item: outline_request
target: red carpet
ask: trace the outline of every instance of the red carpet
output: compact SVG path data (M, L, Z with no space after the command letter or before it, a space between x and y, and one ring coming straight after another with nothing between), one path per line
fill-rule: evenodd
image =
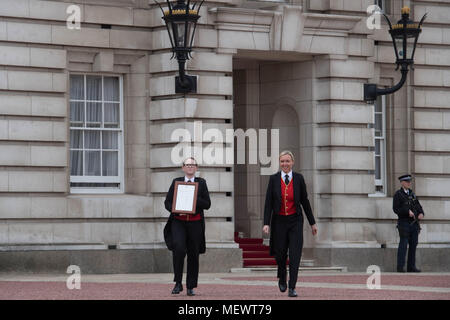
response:
M235 242L239 244L239 248L243 250L243 267L255 267L276 266L276 262L274 257L270 256L269 251L269 246L263 245L263 239L253 238L239 238L237 233L235 233Z

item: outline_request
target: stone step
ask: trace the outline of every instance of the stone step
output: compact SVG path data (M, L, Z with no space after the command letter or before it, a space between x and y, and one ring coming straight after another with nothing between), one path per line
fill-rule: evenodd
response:
M347 272L347 267L324 267L304 266L306 267L301 266L300 268L299 266L299 271L304 272ZM277 267L267 267L263 266L265 267L254 267L238 268L234 268L230 269L231 274L232 273L238 273L259 272L277 272Z
M253 267L276 266L276 262L274 258L270 256L267 258L245 258L243 259L243 263L244 267ZM314 267L314 260L307 260L302 259L300 263L301 268L302 267ZM287 260L287 265L289 264L289 260Z
M243 250L244 251L264 251L269 252L270 248L267 246L260 244L239 244L239 248Z
M240 244L257 244L262 245L263 241L263 239L257 238L237 238L236 236L235 241L236 242Z
M243 259L258 258L264 259L268 259L273 258L269 253L268 251L244 251L243 254Z

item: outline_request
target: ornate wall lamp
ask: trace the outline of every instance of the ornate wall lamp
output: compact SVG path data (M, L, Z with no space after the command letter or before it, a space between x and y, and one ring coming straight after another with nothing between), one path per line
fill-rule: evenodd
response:
M418 24L409 19L410 8L405 6L401 9L402 17L395 25L392 25L388 17L384 14L383 14L386 19L390 29L389 32L391 35L396 57L396 62L397 66L396 70L400 69L402 76L400 81L392 87L383 89L377 88L376 84L364 84L364 100L369 103L371 103L376 100L377 96L389 94L393 93L402 87L406 80L410 65L412 66L414 62L414 55L419 35L421 32L421 26L427 15L426 13L424 15Z
M164 10L159 3L155 1L159 6L163 14L164 21L168 31L173 53L171 58L172 60L175 56L179 65L179 75L175 79L175 93L196 93L197 87L197 77L186 75L185 70L185 62L191 58L191 53L194 36L198 19L200 19L199 12L204 0L200 4L197 8L195 3L191 6L191 1L187 0L187 5L184 0L177 0L176 4L172 5L168 0L166 0L168 9Z

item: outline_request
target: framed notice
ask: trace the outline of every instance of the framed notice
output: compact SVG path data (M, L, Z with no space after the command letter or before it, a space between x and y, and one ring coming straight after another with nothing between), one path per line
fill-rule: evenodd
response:
M196 210L196 206L198 187L198 182L188 183L180 181L175 181L173 202L172 207L172 212L176 213L189 214L195 214Z

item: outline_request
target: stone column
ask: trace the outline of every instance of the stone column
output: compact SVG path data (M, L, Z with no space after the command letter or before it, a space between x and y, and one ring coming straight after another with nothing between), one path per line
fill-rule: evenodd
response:
M261 238L263 218L263 208L261 205L261 195L258 187L261 183L260 180L259 148L260 144L259 140L254 143L247 139L244 150L236 149L236 152L243 152L247 155L245 164L235 166L236 173L235 190L237 194L235 198L236 218L236 225L237 231L243 232L246 237ZM243 60L235 60L234 65L234 77L237 81L234 86L235 108L235 115L234 130L242 129L245 133L248 129L256 133L256 139L259 139L258 133L260 128L259 105L259 90L260 86L259 79L259 62L245 59ZM257 164L249 164L249 152L254 152L257 156Z
M166 29L161 29L153 32L154 51L150 56L150 80L149 87L151 100L149 108L150 127L149 131L150 147L150 191L155 201L154 211L163 218L168 215L162 202L173 178L183 175L180 163L171 162L171 152L178 142L172 140L172 133L178 129L186 129L189 133L196 151L208 152L206 147L226 147L225 143L216 137L206 138L207 129L219 129L225 142L225 129L233 129L232 120L232 54L216 52L217 36L215 30L210 28L207 10L205 9L197 27L192 57L187 64L187 74L197 75L197 93L182 95L175 93L175 77L178 73L178 65L175 59L171 61L170 44ZM201 163L197 175L206 179L211 197L212 207L205 213L206 221L206 237L208 245L223 247L230 245L234 238L233 178L232 165L225 163L225 150L223 150L223 158L216 163ZM200 162L199 154L194 154Z
M368 124L373 123L373 105L368 105L362 101L363 85L369 75L373 74L373 63L368 61L354 58L344 55L329 55L315 58L315 97L317 102L315 116L318 125L316 129L315 140L317 147L316 161L317 177L316 175L317 209L318 218L322 221L318 244L328 246L340 245L346 247L354 243L365 244L376 243L376 231L375 224L369 221L376 216L375 208L367 195L374 192L374 175L368 172L374 170L374 153L368 149L374 146L374 130L368 128Z
M424 4L418 3L412 5L414 21L419 21L424 14L428 13L426 20L430 26L424 28L418 40L419 44L415 57L415 68L411 73L410 102L409 106L411 122L409 123L411 131L411 158L412 166L411 170L414 177L413 187L420 200L426 215L426 219L422 224L422 229L419 239L419 243L429 243L430 251L439 248L448 248L450 240L450 185L450 106L449 102L450 94L450 58L449 51L450 38L446 36L439 37L435 35L450 35L450 29L448 25L450 21L450 8L442 3L436 3ZM440 262L431 259L422 259L421 263L431 268ZM442 23L441 27L434 27L432 23Z

